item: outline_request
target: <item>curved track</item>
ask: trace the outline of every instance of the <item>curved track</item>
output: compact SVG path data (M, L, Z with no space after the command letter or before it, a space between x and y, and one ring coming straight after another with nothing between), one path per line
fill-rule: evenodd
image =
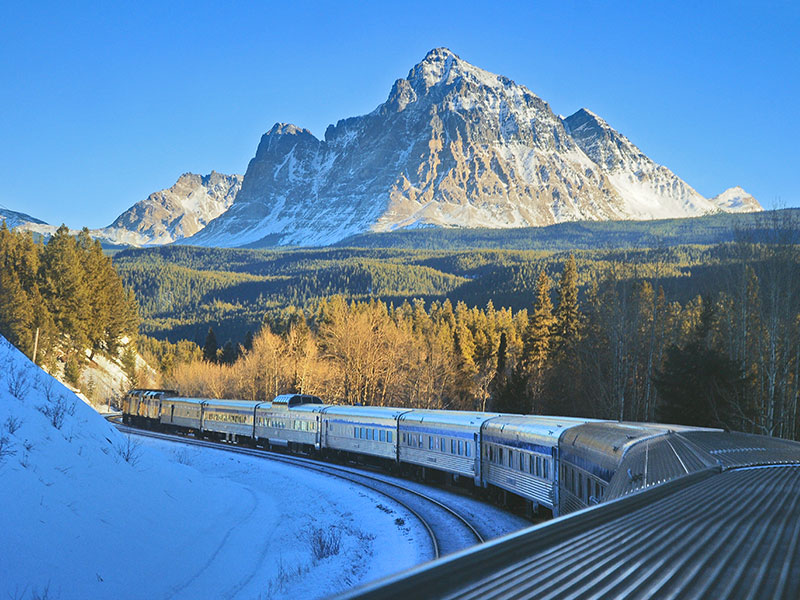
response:
M379 475L363 472L352 468L334 465L302 457L281 454L269 451L257 449L128 427L110 419L122 432L179 443L215 449L272 460L308 469L349 481L377 492L402 506L419 520L428 533L431 541L433 558L447 555L485 541L483 537L476 527L463 516L442 502L425 493Z

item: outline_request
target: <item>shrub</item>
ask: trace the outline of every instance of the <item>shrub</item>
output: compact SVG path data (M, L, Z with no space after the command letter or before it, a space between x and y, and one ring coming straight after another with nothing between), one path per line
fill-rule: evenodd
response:
M312 554L316 561L339 554L341 545L341 531L330 526L327 530L322 528L313 527L311 531L310 539Z

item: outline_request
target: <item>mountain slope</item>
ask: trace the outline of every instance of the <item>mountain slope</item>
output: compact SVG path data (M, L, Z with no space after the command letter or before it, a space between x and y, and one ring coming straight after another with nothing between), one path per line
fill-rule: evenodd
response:
M29 224L34 225L48 225L43 221L35 218L25 213L13 211L12 210L0 208L0 222L5 222L6 226L10 229Z
M192 235L203 229L207 223L225 212L231 205L241 186L243 177L239 175L225 175L213 171L207 175L184 173L172 187L152 194L123 213L110 226L92 232L94 236L116 244L149 245L169 243Z
M585 153L606 173L612 184L625 199L627 218L636 219L671 218L700 215L715 212L718 205L706 199L667 168L654 162L624 136L610 127L607 122L587 109L582 109L563 120L571 136Z
M643 219L692 216L715 212L726 205L705 199L670 170L653 162L626 138L586 109L563 120L554 114L547 103L522 85L471 65L445 48L433 50L403 78L396 81L387 100L368 115L343 120L328 128L323 141L295 125L278 123L262 137L256 155L250 162L240 192L230 209L185 243L214 246L325 245L358 233L431 226L507 228L544 225L575 220Z

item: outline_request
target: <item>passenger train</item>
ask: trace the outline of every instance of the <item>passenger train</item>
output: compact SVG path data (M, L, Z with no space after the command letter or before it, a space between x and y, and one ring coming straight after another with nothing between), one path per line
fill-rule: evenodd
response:
M543 506L557 516L624 495L710 465L701 462L674 436L688 430L709 431L699 428L547 416L324 404L317 396L298 394L279 395L269 403L180 397L170 390L131 390L123 399L123 422L133 426L170 431L270 449L280 447L292 452L317 454L324 458L360 458L423 474L434 472L470 482L479 489L513 494L524 501L532 512ZM657 458L658 469L647 470Z

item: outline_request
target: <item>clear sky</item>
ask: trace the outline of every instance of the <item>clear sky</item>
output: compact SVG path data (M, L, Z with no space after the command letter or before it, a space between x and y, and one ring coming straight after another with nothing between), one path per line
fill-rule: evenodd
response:
M172 185L182 172L244 173L262 134L278 121L296 123L321 136L329 122L369 112L386 99L394 79L402 77L433 47L446 46L476 66L506 75L548 101L555 112L567 115L584 106L601 115L657 162L665 164L704 195L711 196L739 184L768 207L800 206L800 2L610 2L560 0L556 2L270 2L21 2L5 0L0 5L0 206L28 213L56 225L100 227L152 192Z

